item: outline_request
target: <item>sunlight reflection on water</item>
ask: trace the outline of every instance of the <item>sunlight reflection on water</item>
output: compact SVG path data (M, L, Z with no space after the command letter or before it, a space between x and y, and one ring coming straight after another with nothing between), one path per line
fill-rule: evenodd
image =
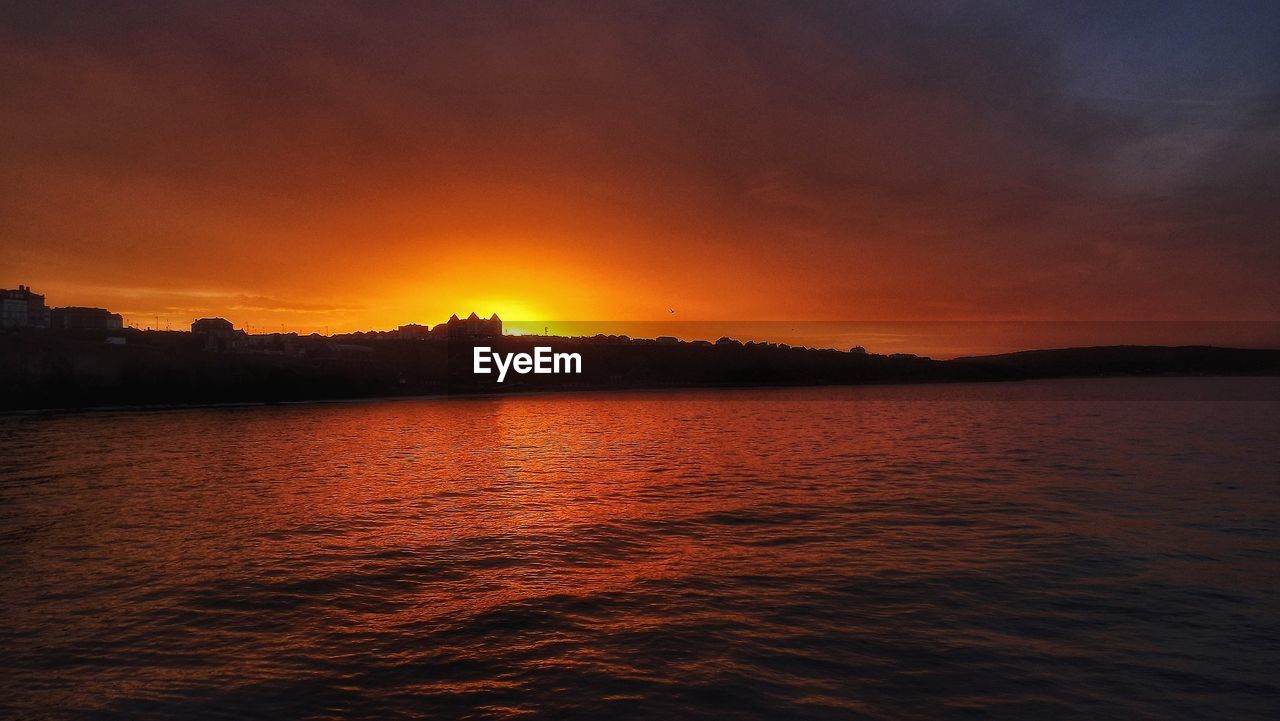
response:
M962 386L668 392L0 417L0 557L4 562L0 715L19 717L360 717L439 716L583 718L929 718L970 709L991 716L1262 717L1277 709L1280 552L1280 395L1273 379L1137 380L1158 397L1256 397L1261 402L1108 400L1098 381Z

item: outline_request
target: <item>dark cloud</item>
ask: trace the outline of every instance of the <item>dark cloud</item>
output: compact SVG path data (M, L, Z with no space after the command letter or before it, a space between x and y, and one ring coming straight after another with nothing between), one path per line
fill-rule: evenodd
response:
M935 314L1159 317L1277 316L1280 304L1269 281L1276 268L1277 58L1262 29L1275 26L1277 11L1267 5L1167 4L845 3L306 3L293 4L7 3L0 42L3 134L5 243L26 244L25 263L53 252L74 260L102 244L134 263L164 248L164 273L194 272L201 253L219 253L226 273L266 284L290 261L303 273L338 264L393 263L423 244L442 248L462 229L527 227L620 267L640 264L652 278L685 279L707 252L764 289L795 294L822 314L854 316L869 307Z

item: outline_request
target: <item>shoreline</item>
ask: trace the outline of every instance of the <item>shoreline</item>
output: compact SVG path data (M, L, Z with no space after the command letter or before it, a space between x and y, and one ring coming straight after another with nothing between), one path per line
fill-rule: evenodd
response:
M1062 376L974 379L927 379L908 381L784 384L653 386L576 388L553 389L543 388L503 391L359 396L332 398L175 403L121 404L114 405L0 409L0 417L40 416L139 412L156 413L172 411L359 404L364 403L504 399L527 397L541 398L565 395L614 395L631 393L652 394L675 392L701 392L708 393L756 390L785 390L831 388L909 388L927 386L989 386L1078 381L1221 379L1280 379L1280 373L1259 374L1255 373L1164 373L1159 374L1069 375ZM1260 403L1276 399L1256 398Z

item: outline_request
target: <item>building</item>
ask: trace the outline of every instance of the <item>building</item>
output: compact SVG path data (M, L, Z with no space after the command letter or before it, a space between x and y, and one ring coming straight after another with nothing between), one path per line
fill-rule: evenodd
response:
M50 323L50 314L43 295L33 293L28 286L21 285L16 289L0 289L0 328L20 328L24 327L41 328L48 328Z
M246 345L247 334L241 330L236 330L231 322L225 319L216 317L198 319L192 323L192 334L202 341L204 350L208 351L221 352L240 349Z
M245 349L246 351L268 355L303 356L305 343L296 333L270 333L268 334L244 335L238 347ZM214 337L235 339L235 331L228 336L222 331L216 331Z
M98 331L121 330L123 326L123 319L120 314L110 313L107 309L87 307L63 307L50 310L50 328L64 330L75 330Z
M397 333L397 337L401 339L422 340L433 337L433 329L429 326L418 324L407 324L399 326Z
M502 336L502 322L495 312L488 320L479 317L476 313L472 312L466 319L461 319L455 314L443 325L449 339L467 339L490 338ZM440 331L440 326L437 326L436 331Z
M221 333L233 333L234 327L232 323L225 319L216 317L198 319L192 323L191 332L199 334L204 333L214 334Z

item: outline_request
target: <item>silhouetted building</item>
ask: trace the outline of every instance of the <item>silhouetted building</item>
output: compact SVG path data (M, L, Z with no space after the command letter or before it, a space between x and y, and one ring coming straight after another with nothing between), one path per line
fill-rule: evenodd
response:
M119 330L123 328L123 319L121 315L112 313L105 309L88 307L63 307L50 310L50 327L54 329L67 330L81 330L96 331Z
M246 334L240 330L236 330L231 322L222 318L202 318L193 322L191 327L193 334L202 340L204 350L221 352L236 349L246 345Z
M45 305L44 296L32 292L28 286L20 285L17 289L0 289L0 328L11 328L29 327L36 328L48 328L50 321L49 309Z
M449 339L494 338L502 335L502 322L495 312L488 320L479 317L476 313L472 312L466 319L459 319L456 314L452 315L445 325Z
M439 334L433 332L433 329L429 326L417 324L407 324L399 326L397 333L397 337L401 339L420 340L427 339Z
M304 341L295 333L271 333L267 334L244 335L241 343L237 345L233 343L232 347L238 347L250 352L272 355L302 356ZM229 337L235 339L235 334L234 330Z
M216 318L205 318L199 319L193 322L191 328L191 333L230 333L234 331L234 327L232 323L226 319L214 317Z

